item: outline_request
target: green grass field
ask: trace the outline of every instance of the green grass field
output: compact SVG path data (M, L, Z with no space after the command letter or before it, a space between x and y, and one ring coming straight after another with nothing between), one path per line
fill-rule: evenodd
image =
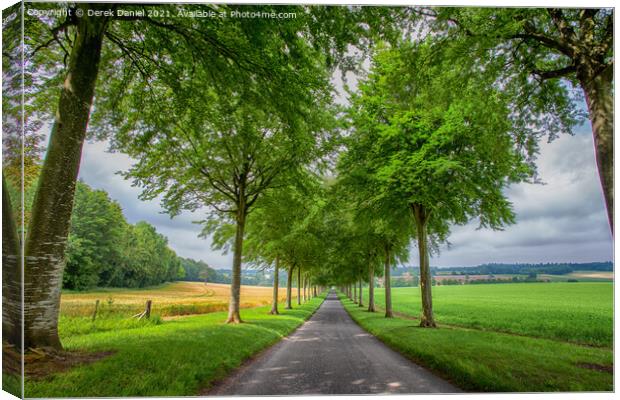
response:
M350 314L361 326L387 344L411 359L449 380L466 391L495 392L595 391L613 391L613 374L599 369L611 367L614 355L610 349L596 348L550 340L489 331L482 331L456 327L441 327L437 329L420 328L415 321L403 318L386 319L381 312L371 313L344 298L343 303ZM485 286L507 286L502 284Z
M610 348L613 340L613 283L608 282L592 283L528 283L439 286L433 287L433 308L438 323L483 330L495 331ZM417 318L421 313L421 300L418 286L408 288L393 288L393 310ZM379 288L375 290L376 304L380 307L384 307L384 290ZM366 288L364 295L367 300L368 293Z
M63 344L68 351L91 352L113 351L112 355L95 362L78 366L66 371L42 378L27 378L25 385L26 397L112 397L135 396L178 396L197 395L215 381L222 378L248 358L289 334L313 313L323 300L323 295L291 310L281 309L281 315L275 316L267 314L269 306L242 310L241 315L246 323L235 325L225 325L226 311L196 316L190 316L165 322L161 320L128 322L122 319L110 319L104 329L88 330L61 326Z

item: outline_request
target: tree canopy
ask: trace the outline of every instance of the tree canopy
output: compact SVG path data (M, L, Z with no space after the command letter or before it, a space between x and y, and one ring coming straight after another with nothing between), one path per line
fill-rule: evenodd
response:
M126 153L136 162L122 174L142 189L141 200L160 200L165 212L174 217L185 211L196 212L206 235L214 235L216 244L232 247L231 297L228 322L242 322L239 311L242 262L287 267L289 293L295 268L299 285L337 283L349 289L384 274L388 298L391 267L408 257L412 239L418 246L424 313L421 325L434 326L431 303L429 254L448 238L452 226L477 220L481 228L501 229L516 219L504 190L514 182L535 181L539 139L571 131L588 115L592 123L598 168L613 233L613 11L609 9L467 8L191 4L125 5L133 14L117 14L118 4L68 3L66 16L24 15L23 31L15 8L3 27L8 46L3 46L4 93L3 226L6 287L14 291L3 298L16 304L15 283L22 266L25 272L24 310L9 306L5 320L25 319L25 345L61 348L57 328L61 287L80 289L101 285L141 287L187 276L209 278L209 268L198 261L180 259L149 223L128 224L119 206L104 193L77 181L85 138L108 139L112 150ZM335 76L357 70L358 85L350 88L347 107L336 106ZM262 15L283 14L288 18L231 18L232 13L247 11ZM213 11L214 18L187 18L188 13ZM50 139L44 151L42 129L50 123ZM16 344L22 332L8 333ZM366 75L362 70L366 61L372 66ZM88 11L113 11L99 16ZM42 10L58 6L41 3ZM583 97L587 111L578 105Z

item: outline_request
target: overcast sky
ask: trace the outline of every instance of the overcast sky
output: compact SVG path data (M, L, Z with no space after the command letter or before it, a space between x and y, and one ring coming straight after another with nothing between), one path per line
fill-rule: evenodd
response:
M431 266L466 266L492 262L583 262L612 260L613 248L594 160L593 146L590 125L586 124L578 129L576 136L565 135L550 143L542 142L538 164L540 177L546 184L520 184L512 186L507 193L517 215L517 222L503 231L478 230L475 222L462 226L453 227L449 240L452 245L443 247L439 256L431 256ZM107 142L85 143L79 177L93 187L106 190L112 198L120 203L129 222L134 223L143 219L154 225L157 230L168 237L170 245L180 256L200 259L217 268L229 268L233 257L210 249L210 241L197 237L201 227L191 222L204 217L204 213L185 213L172 219L163 213L158 201L138 201L139 190L115 172L127 169L133 161L124 154L107 153ZM413 248L410 265L417 265L417 252Z
M470 266L492 262L497 263L579 262L608 261L613 260L613 242L609 228L595 163L591 127L588 122L576 129L575 136L564 135L550 143L543 141L537 163L540 178L545 184L515 184L507 190L506 195L513 204L516 215L516 224L507 227L502 231L478 230L475 220L464 226L454 226L449 237L450 244L442 247L439 255L431 255L431 266ZM138 201L139 190L115 172L127 169L133 161L124 154L107 153L107 142L91 142L84 145L79 178L95 188L107 190L111 198L120 203L129 222L133 223L144 220L154 225L159 232L167 236L171 247L181 256L203 260L213 267L230 269L233 255L211 250L210 240L198 238L201 227L191 221L204 219L205 212L184 213L172 220L165 214L157 201ZM409 265L417 265L417 250L412 248ZM340 92L342 83L337 72L332 80ZM349 85L356 87L355 76L348 75ZM347 102L342 96L338 96L338 103Z

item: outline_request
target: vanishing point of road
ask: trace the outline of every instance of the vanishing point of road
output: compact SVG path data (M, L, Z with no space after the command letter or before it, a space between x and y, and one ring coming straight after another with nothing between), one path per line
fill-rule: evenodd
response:
M332 290L314 315L295 332L234 373L208 395L292 395L327 394L448 393L461 392L458 388L417 365L391 349L358 326L349 316Z

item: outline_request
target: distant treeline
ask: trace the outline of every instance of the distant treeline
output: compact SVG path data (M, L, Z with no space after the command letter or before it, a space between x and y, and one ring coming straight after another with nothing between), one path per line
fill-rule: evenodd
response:
M495 263L487 264L471 267L449 267L443 268L435 267L431 267L431 272L433 275L449 273L455 275L480 275L503 274L546 274L561 275L577 271L587 270L590 271L613 271L613 263L609 261L604 262L578 263L549 263L527 264L503 264ZM400 276L407 273L414 275L419 275L419 267L399 267L394 271L393 276Z
M63 287L67 289L82 290L98 287L142 287L155 285L181 278L181 260L168 246L168 239L156 231L155 227L144 221L133 224L128 223L118 202L112 200L104 190L95 190L83 182L77 182L66 256L66 265L63 277Z
M179 279L186 281L203 281L219 283L230 283L230 275L220 273L212 268L206 263L202 261L197 261L190 258L180 258L181 266L183 271L181 273Z
M128 223L118 202L111 199L106 191L93 189L84 182L77 182L63 280L63 288L74 290L86 290L98 287L121 287L136 288L156 285L166 282L179 280L192 281L202 281L231 284L231 270L215 270L205 262L177 256L175 252L169 248L167 238L156 231L155 227L144 221L133 224ZM246 285L269 286L273 284L273 272L253 269L243 270L241 284ZM279 273L280 285L286 285L286 272Z
M181 279L187 281L204 281L216 283L223 283L227 284L231 283L231 279L232 271L225 269L214 269L210 267L204 262L191 259L181 258L181 264L184 271L183 275ZM242 271L241 280L241 285L264 286L273 286L273 271L266 271L255 269L246 269ZM282 286L286 285L286 272L279 272L279 284Z

